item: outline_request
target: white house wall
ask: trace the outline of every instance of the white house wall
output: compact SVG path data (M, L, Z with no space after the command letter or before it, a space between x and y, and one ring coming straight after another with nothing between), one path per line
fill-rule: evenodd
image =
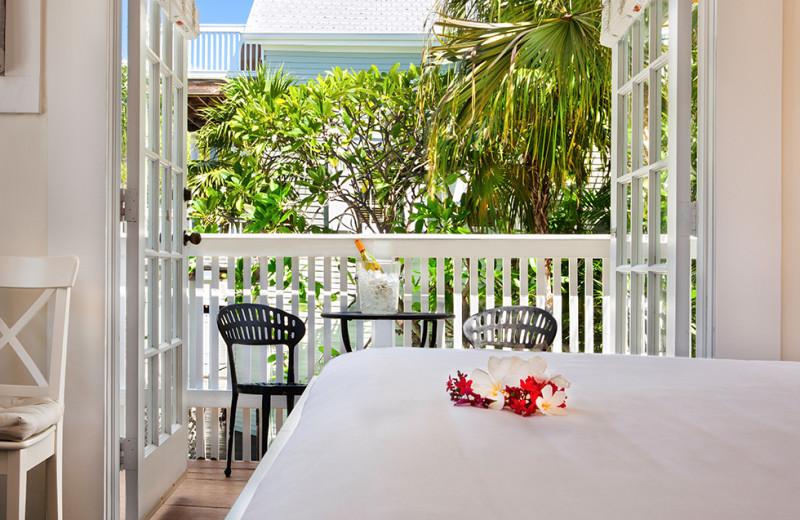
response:
M105 326L107 122L109 2L100 0L44 1L43 6L43 113L39 115L0 115L0 255L77 254L81 263L72 299L66 372L66 410L64 422L64 511L66 520L104 517L104 494ZM30 485L35 496L42 493L42 478L34 476ZM36 508L44 502L40 495L28 502ZM29 518L43 518L41 510L34 510ZM0 301L0 305L13 305L8 301Z
M285 71L294 75L301 83L322 75L336 67L358 71L368 69L373 65L377 66L380 71L386 72L397 63L401 63L401 69L407 69L410 63L418 66L421 59L421 50L409 52L381 53L367 53L355 51L320 52L316 50L305 50L299 51L291 50L266 50L264 54L264 62L276 68L282 65Z

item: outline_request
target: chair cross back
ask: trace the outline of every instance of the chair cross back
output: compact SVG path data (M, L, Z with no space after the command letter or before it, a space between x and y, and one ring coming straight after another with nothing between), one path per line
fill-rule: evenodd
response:
M516 349L532 349L543 343L550 346L555 338L557 331L557 323L554 317L548 312L540 308L528 306L505 306L486 310L469 317L464 323L463 334L466 340L475 348L482 348L488 346Z
M0 316L0 351L9 348L15 353L33 380L35 384L0 384L0 395L10 395L24 397L48 397L63 402L65 358L70 291L75 282L78 266L78 258L73 256L57 257L14 257L0 256L0 288L42 290L41 294L17 321L9 326ZM31 320L51 302L53 303L52 328L49 335L48 356L50 367L47 378L36 364L20 339L19 334L30 324Z
M0 318L0 352L11 349L33 380L33 384L0 384L0 408L1 422L5 427L0 442L0 474L6 475L5 506L6 518L20 520L26 517L27 474L30 469L44 462L46 469L46 511L48 519L61 520L62 484L61 472L62 448L62 422L66 348L68 328L70 291L75 282L79 262L77 257L16 257L0 256L0 289L15 289L41 291L34 302L12 325ZM44 310L48 311L50 329L44 335L47 339L48 377L43 373L21 341L20 333Z

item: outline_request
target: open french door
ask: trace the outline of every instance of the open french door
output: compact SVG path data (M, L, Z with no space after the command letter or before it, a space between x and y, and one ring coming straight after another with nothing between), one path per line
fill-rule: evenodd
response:
M125 418L124 461L126 493L126 519L137 519L147 515L186 469L188 430L184 401L187 316L187 260L182 239L185 222L184 188L186 183L186 37L177 10L182 3L168 0L128 0L128 174L125 195L125 218L127 225L125 278L126 282L125 335Z
M645 6L613 49L612 164L611 258L615 271L612 277L613 312L612 341L616 353L692 356L691 240L696 231L696 204L692 199L692 172L697 169L692 156L692 62L693 0L652 0L638 3Z

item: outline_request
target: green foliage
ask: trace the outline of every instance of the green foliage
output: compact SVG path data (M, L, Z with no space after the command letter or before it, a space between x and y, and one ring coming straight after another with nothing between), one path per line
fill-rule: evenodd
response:
M472 227L508 232L548 232L548 222L565 180L571 180L580 199L595 153L606 164L609 144L610 52L599 45L600 6L596 0L575 0L567 7L562 1L508 1L475 3L464 0L449 0L438 4L443 16L438 23L440 44L427 49L420 100L422 105L434 105L428 148L432 179L442 179L454 172L463 172L469 184L465 199ZM443 96L439 85L442 67L452 69Z
M240 226L247 232L317 231L304 216L314 203L321 205L334 201L344 202L348 218L335 223L341 227L353 222L351 231L361 232L366 229L382 232L405 231L404 210L420 199L424 188L424 168L425 144L416 113L415 85L419 74L415 67L402 72L397 65L385 74L375 68L358 72L335 69L325 76L301 85L281 71L260 70L253 76L234 80L225 87L226 101L206 112L209 123L198 133L198 143L205 152L205 159L190 164L190 184L197 198L191 212L201 230L224 231Z

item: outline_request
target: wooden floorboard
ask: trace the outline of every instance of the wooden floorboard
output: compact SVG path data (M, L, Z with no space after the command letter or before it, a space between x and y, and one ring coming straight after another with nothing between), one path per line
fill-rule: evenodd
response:
M216 461L196 460L189 461L184 479L151 518L153 520L175 520L192 519L205 520L224 519L233 504L238 497L256 466L257 462L233 462L231 478L224 476L225 461Z

